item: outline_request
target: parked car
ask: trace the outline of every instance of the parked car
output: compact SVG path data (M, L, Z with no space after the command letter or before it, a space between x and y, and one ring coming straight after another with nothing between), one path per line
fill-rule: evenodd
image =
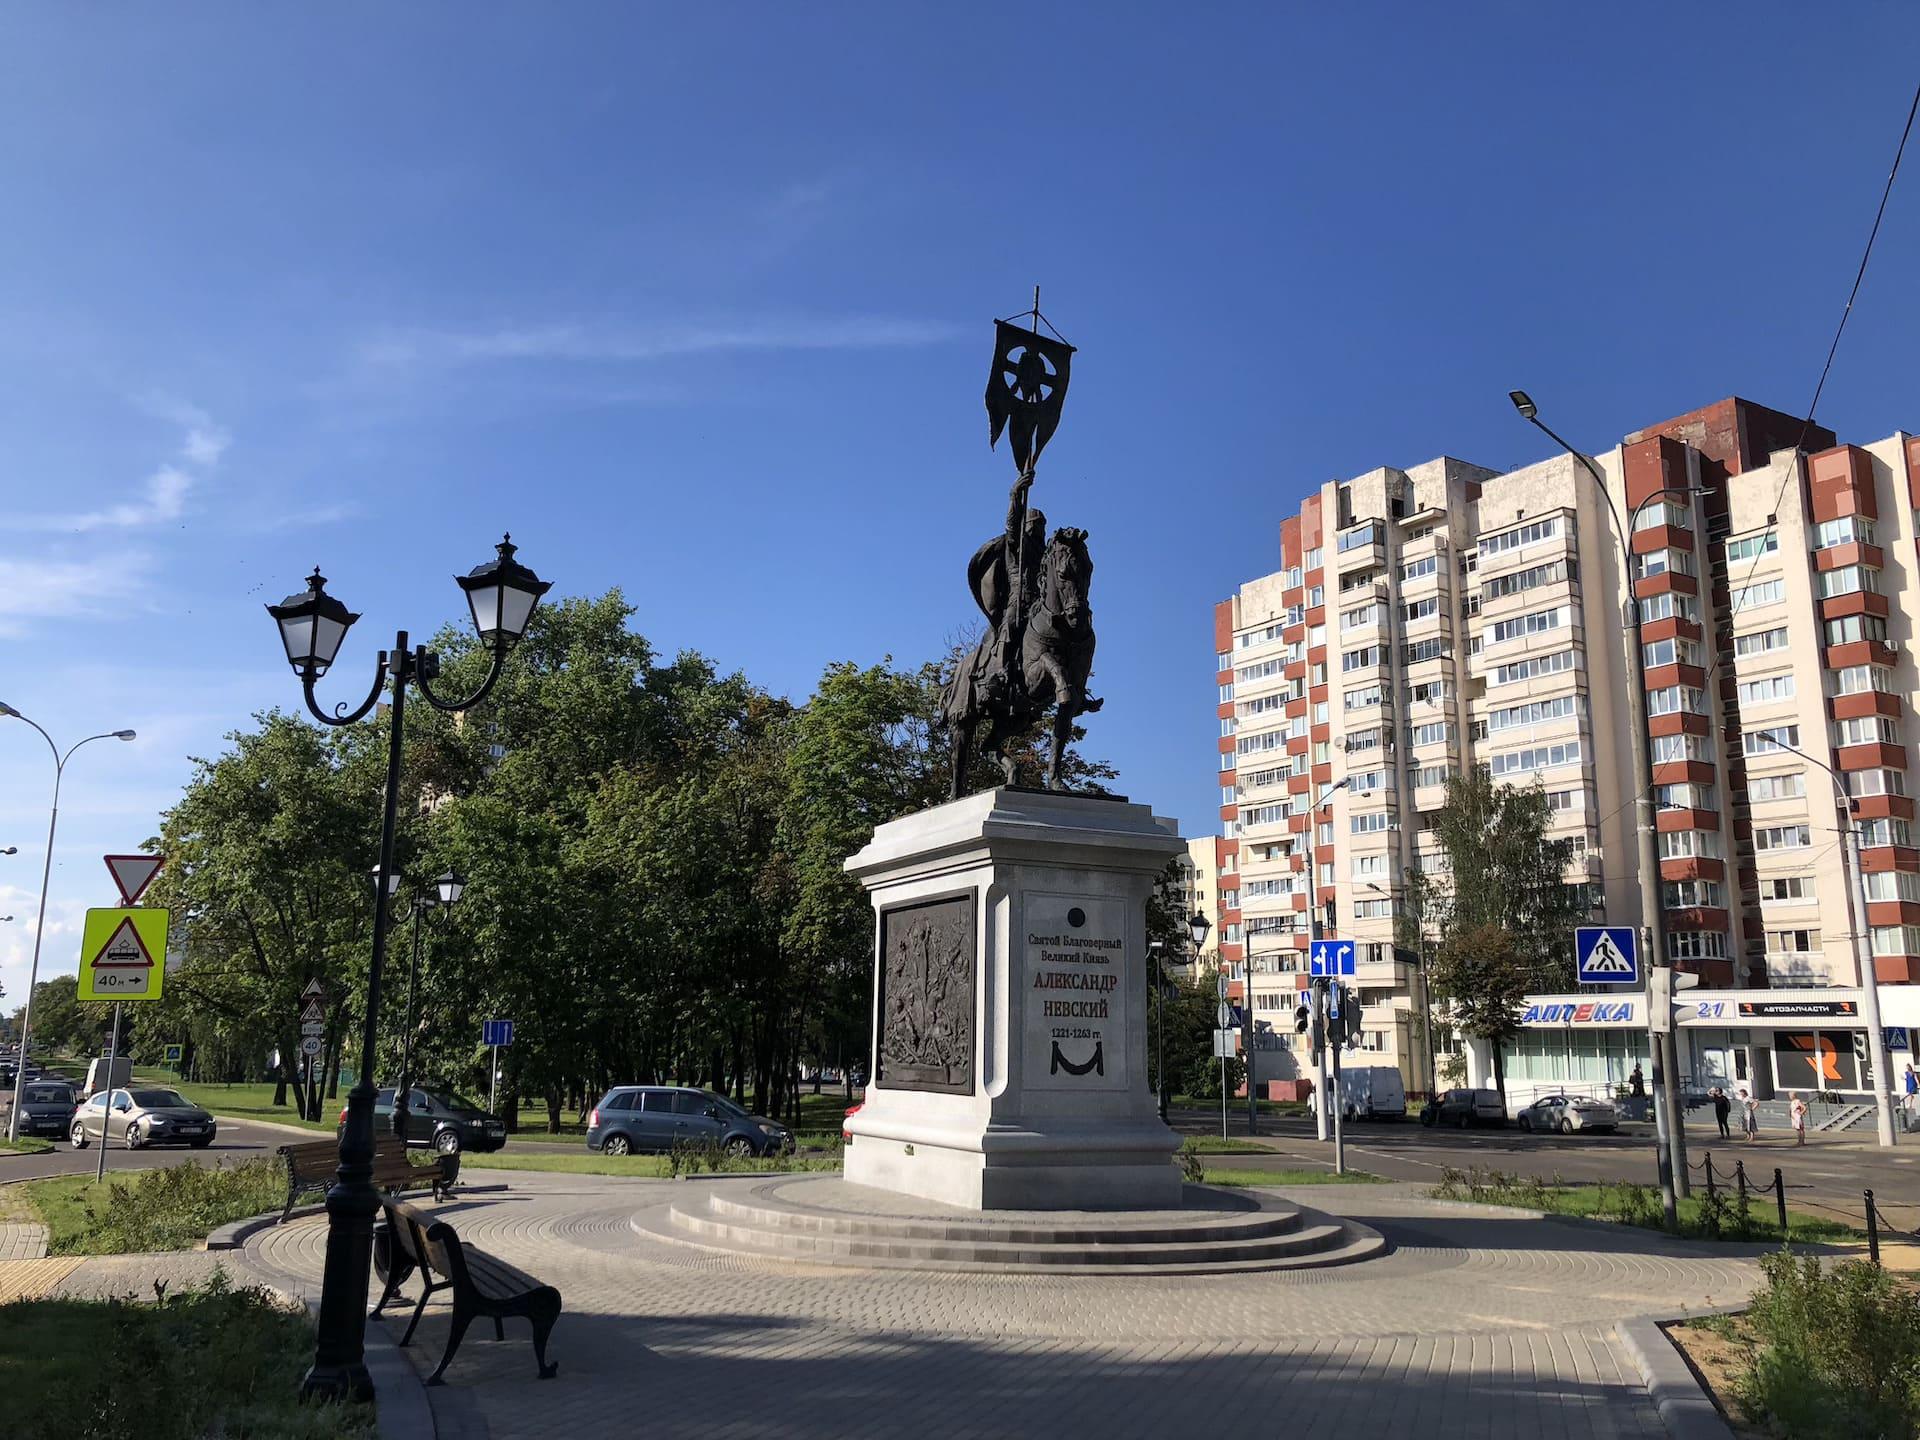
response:
M1428 1101L1421 1114L1422 1125L1453 1125L1463 1129L1476 1124L1503 1126L1507 1123L1507 1115L1498 1091L1491 1089L1449 1089Z
M77 1106L74 1090L68 1084L56 1081L28 1081L22 1088L18 1131L23 1135L67 1136ZM0 1098L10 1103L10 1093Z
M1538 1098L1519 1112L1517 1123L1522 1130L1568 1133L1587 1130L1611 1132L1617 1130L1619 1119L1618 1109L1610 1102L1581 1095L1557 1094Z
M1342 1070L1340 1086L1342 1106L1346 1118L1405 1118L1406 1098L1402 1077L1397 1067L1373 1066Z
M480 1154L497 1150L505 1145L507 1136L504 1121L453 1092L414 1088L409 1089L408 1118L406 1142L409 1147L430 1148L446 1156L470 1150ZM376 1093L374 1112L375 1138L393 1133L395 1087L384 1087ZM342 1108L336 1133L344 1132L347 1110Z
M677 1143L717 1142L728 1154L740 1157L789 1153L796 1147L792 1130L777 1122L751 1114L727 1099L708 1091L681 1087L625 1086L609 1091L588 1114L587 1148L613 1155L643 1152L666 1152Z
M217 1121L209 1112L170 1089L157 1087L116 1088L92 1095L74 1111L68 1127L69 1140L77 1148L84 1148L92 1138L123 1142L130 1148L172 1143L204 1148L212 1143L217 1133Z

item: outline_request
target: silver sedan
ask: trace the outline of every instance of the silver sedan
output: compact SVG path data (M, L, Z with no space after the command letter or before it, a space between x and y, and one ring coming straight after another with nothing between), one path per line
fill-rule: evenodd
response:
M1538 1098L1520 1112L1517 1122L1522 1130L1569 1134L1579 1131L1613 1131L1617 1129L1619 1117L1616 1107L1609 1102L1585 1096L1560 1094Z
M118 1140L134 1150L152 1144L186 1144L201 1149L213 1143L218 1125L212 1115L173 1090L159 1087L139 1087L98 1092L76 1110L69 1128L69 1139L76 1148L83 1148L93 1139L103 1138L110 1143Z

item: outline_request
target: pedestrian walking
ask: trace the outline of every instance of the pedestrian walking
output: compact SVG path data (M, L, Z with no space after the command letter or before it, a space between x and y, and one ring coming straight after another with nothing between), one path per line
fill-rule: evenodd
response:
M1913 1097L1920 1094L1920 1074L1916 1074L1914 1065L1910 1062L1905 1065L1903 1077L1903 1091L1906 1096Z
M1636 1099L1643 1098L1645 1094L1645 1086L1644 1075L1640 1063L1637 1061L1629 1077L1630 1094Z
M1730 1126L1729 1121L1732 1103L1722 1087L1714 1086L1710 1093L1720 1138L1730 1138Z
M1799 1092L1794 1092L1791 1099L1790 1108L1791 1122L1796 1135L1796 1145L1805 1145L1806 1123L1808 1108Z
M1744 1087L1737 1092L1742 1108L1743 1141L1751 1142L1757 1139L1758 1131L1758 1102Z

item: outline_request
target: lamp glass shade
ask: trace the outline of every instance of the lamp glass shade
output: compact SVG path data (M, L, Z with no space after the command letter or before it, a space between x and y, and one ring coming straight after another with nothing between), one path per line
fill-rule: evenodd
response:
M440 902L444 905L452 905L458 902L464 890L464 882L457 873L449 871L438 878L436 885Z
M331 666L349 628L359 617L335 597L325 593L325 577L316 569L305 592L289 596L279 604L265 607L278 625L289 664L303 675L319 676Z
M551 586L513 558L516 550L507 536L497 547L497 558L455 579L467 594L476 629L484 643L498 652L508 650L522 638L538 603Z
M1204 915L1196 911L1188 922L1189 929L1192 940L1196 947L1203 945L1212 927Z
M397 869L387 880L384 889L385 894L390 897L397 891L401 878L400 874ZM377 891L381 889L381 869L378 865L370 870L369 875L375 885Z

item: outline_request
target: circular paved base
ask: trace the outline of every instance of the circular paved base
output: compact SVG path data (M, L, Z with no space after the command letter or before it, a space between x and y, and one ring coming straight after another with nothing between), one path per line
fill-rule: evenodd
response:
M746 1182L688 1184L665 1213L654 1207L635 1214L632 1224L641 1233L682 1244L779 1261L859 1268L1017 1274L1157 1275L1234 1273L1344 1265L1384 1255L1388 1246L1377 1231L1266 1195L1189 1185L1179 1209L1128 1211L974 1211L849 1183L836 1175L775 1176Z

